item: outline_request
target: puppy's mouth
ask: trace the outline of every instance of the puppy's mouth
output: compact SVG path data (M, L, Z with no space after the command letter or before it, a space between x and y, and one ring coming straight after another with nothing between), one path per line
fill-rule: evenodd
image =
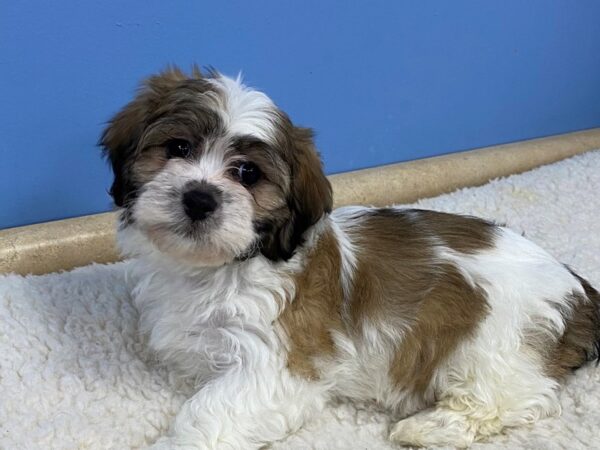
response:
M210 228L208 224L188 224L184 226L174 227L167 225L155 225L144 228L143 231L153 246L161 252L174 258L179 261L187 263L193 266L217 266L225 264L235 259L236 255L232 255L230 250L222 246L217 244L210 238L210 234L207 230Z
M201 221L193 220L186 218L177 223L165 227L162 231L167 231L167 228L173 233L182 238L188 239L200 243L210 238L210 234L220 226L222 222L220 215L215 214Z
M141 195L133 210L133 223L152 245L158 251L176 259L197 265L211 265L224 264L240 258L244 259L256 253L252 247L256 237L250 213L251 205L248 198L240 197L232 198L233 194L220 187L210 185L204 182L187 182L183 188L176 189L172 186L168 186L146 191Z
M179 222L173 223L167 223L149 224L141 226L142 231L146 234L151 241L157 244L167 241L169 241L174 245L189 247L198 251L206 244L210 244L211 231L218 226L213 219L201 222L191 221L185 218Z
M146 214L137 214L137 222L139 226L153 241L168 238L178 238L188 243L201 244L210 239L211 233L215 232L222 224L222 193L218 190L203 183L187 183L193 187L183 191L172 189L164 190L163 198L158 197L159 201L149 208L147 204L141 207L146 210Z
M216 215L200 222L186 219L176 223L145 224L138 227L157 250L178 260L194 266L217 266L230 263L234 261L243 261L253 257L259 252L259 247L256 239L251 239L249 246L247 240L245 244L235 243L233 239L227 239L222 235L223 223L223 218Z

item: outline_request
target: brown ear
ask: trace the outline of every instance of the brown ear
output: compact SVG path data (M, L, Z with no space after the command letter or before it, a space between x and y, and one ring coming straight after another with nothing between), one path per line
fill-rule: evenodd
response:
M291 173L290 194L288 198L289 218L279 229L275 230L263 244L262 253L271 260L287 260L292 256L297 246L302 244L305 231L317 222L325 214L331 212L333 202L331 185L323 171L319 155L313 143L313 135L311 129L294 127L292 135L293 148L289 156L291 160Z
M138 145L143 133L146 128L153 113L160 104L163 97L181 81L189 78L181 71L174 67L149 78L141 86L135 99L128 104L110 120L99 141L99 145L103 147L103 154L110 161L114 175L114 179L110 192L116 205L121 207L136 196L137 187L131 175L131 166L135 158ZM202 76L198 69L194 67L193 76L198 78Z
M333 200L331 184L323 172L322 163L313 142L313 134L311 129L295 127L294 131L295 153L295 164L292 169L291 192L294 210L299 217L303 217L308 227L314 224L326 213L331 212Z

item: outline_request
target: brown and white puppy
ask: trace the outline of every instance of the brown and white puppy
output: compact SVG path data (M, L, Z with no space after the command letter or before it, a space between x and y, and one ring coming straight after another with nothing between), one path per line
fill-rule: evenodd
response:
M218 73L186 75L175 68L147 79L136 98L112 119L101 140L116 175L111 192L120 211L119 241L125 255L135 257L135 301L140 313L140 327L163 362L196 385L196 393L183 405L169 434L158 440L155 447L252 449L287 436L335 396L377 401L401 419L391 426L390 439L401 444L467 446L475 440L500 432L503 428L524 425L559 412L557 393L561 377L596 356L600 334L599 295L587 282L520 235L480 219L420 210L354 207L333 210L331 187L324 175L309 130L297 127L264 95Z

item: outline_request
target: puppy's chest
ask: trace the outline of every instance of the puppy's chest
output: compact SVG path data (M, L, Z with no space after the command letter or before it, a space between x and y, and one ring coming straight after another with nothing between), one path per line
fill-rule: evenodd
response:
M229 277L214 273L192 277L178 276L168 272L155 272L151 274L142 274L134 291L134 300L140 314L139 329L147 338L148 344L163 363L178 370L183 377L191 377L197 380L205 380L236 365L247 364L264 357L266 353L277 352L277 341L272 325L278 313L277 299L271 289L258 283L247 284L235 276Z

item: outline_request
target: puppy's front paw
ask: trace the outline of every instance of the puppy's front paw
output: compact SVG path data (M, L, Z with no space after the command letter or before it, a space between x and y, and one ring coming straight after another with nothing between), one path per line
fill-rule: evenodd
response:
M474 440L475 436L474 426L470 426L466 418L452 411L441 408L434 408L425 410L401 420L391 427L389 438L391 441L404 446L419 447L428 447L451 446L455 448L468 448Z

